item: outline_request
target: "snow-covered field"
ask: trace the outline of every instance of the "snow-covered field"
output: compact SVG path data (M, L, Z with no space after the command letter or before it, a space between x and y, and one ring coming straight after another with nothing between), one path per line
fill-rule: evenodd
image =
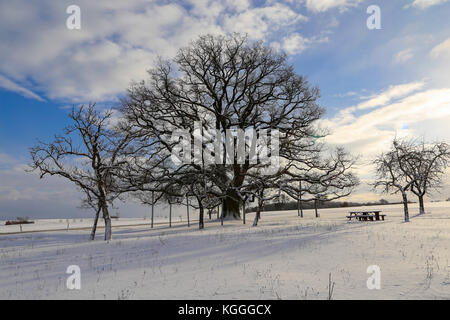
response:
M379 207L388 216L385 222L347 222L347 212L356 208L326 209L320 211L321 217L316 219L312 211L306 210L304 219L299 218L296 211L263 212L259 227L250 227L254 214L248 214L247 223L226 221L223 227L216 221L206 219L206 229L198 230L196 223L189 228L177 218L173 227L169 229L167 225L156 225L152 231L148 225L126 226L132 224L149 224L149 219L121 219L112 223L123 227L113 229L113 240L106 244L102 239L104 229L100 229L94 242L88 241L89 230L50 231L31 233L0 235L0 299L245 299L327 299L330 273L334 286L332 299L450 299L450 203L427 203L425 215L417 216L418 208L411 204L411 223L403 223L401 206L396 205ZM40 220L34 225L23 226L23 231L65 229L68 223L64 220ZM66 286L68 265L78 265L81 270L81 290L69 290ZM366 273L369 265L378 265L381 271L381 290L369 290L366 283L371 274ZM89 227L91 220L71 221L69 227ZM17 226L5 226L1 222L0 233L13 232Z
M0 235L23 232L25 233L39 231L58 231L67 230L86 229L88 233L91 228L93 223L93 219L81 218L74 219L29 219L35 223L31 224L23 224L21 230L19 225L5 225L5 221L0 220ZM116 227L139 225L150 225L151 221L150 218L121 218L117 219L112 219L113 226ZM156 225L164 223L168 223L168 220L159 217L154 219L154 224ZM173 217L172 223L176 224L184 221L178 217ZM100 217L98 224L99 229L104 227L104 222Z

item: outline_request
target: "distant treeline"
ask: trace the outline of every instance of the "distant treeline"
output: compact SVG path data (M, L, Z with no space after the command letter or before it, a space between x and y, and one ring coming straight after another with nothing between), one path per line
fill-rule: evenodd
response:
M317 206L319 208L334 208L357 207L365 206L382 205L387 205L400 204L403 202L390 202L382 198L379 202L369 202L363 203L355 202L351 202L343 201L345 202L333 201L318 201ZM276 203L270 203L263 206L263 211L278 211L293 210L297 210L298 206L297 201L290 201L292 202ZM306 210L309 209L314 209L314 201L310 201L308 202L302 202L302 208ZM258 207L250 207L245 211L251 212L255 212ZM415 202L408 201L408 203L413 203Z

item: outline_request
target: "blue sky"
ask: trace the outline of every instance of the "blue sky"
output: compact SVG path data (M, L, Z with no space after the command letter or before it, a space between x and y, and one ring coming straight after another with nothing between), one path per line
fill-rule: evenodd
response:
M321 123L333 132L326 140L331 145L341 145L362 156L357 171L364 183L351 198L355 200L372 200L381 197L372 193L365 184L372 179L371 157L383 150L394 136L424 136L429 140L450 140L448 126L450 116L450 0L426 0L366 1L361 0L211 1L138 1L26 1L0 2L0 218L22 215L45 217L91 215L77 209L79 198L73 187L57 179L39 180L36 175L24 172L28 159L28 149L39 139L48 140L67 124L68 106L97 100L100 107L112 105L132 81L145 79L147 70L158 55L169 57L181 46L203 33L247 32L251 39L262 40L277 49L286 51L297 72L307 76L310 82L322 89L320 102L327 110L327 116ZM81 30L70 30L66 28L67 8L72 3L81 8ZM381 10L381 30L369 30L366 25L368 5L378 5ZM134 205L121 206L124 215L142 216L147 210ZM435 198L447 198L450 194L447 182L443 194L437 194Z

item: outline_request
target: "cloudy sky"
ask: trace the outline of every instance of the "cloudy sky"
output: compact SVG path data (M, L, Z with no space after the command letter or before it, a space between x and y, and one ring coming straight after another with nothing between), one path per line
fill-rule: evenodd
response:
M394 136L423 136L428 140L450 140L450 0L405 0L368 2L363 0L296 0L274 1L229 0L215 1L199 0L177 1L112 0L92 1L15 0L0 2L0 218L21 216L50 217L91 215L78 209L79 201L77 191L70 185L55 178L41 180L34 174L24 172L28 162L28 150L38 139L47 140L67 124L68 106L96 100L102 106L112 105L133 80L145 79L147 70L158 55L170 58L182 46L200 34L211 33L246 32L251 39L260 39L279 50L284 50L298 73L306 75L311 83L321 88L321 103L328 113L320 125L328 127L332 134L325 139L332 145L341 145L361 156L357 171L364 183L350 200L375 200L381 197L372 193L365 183L371 181L373 170L369 164L374 155L385 149ZM74 4L81 8L81 30L71 30L66 27L67 7ZM368 7L374 4L381 8L381 29L370 30L367 26ZM121 206L121 216L142 216L149 210L136 205ZM437 199L450 197L450 189L447 185L442 193L433 196Z

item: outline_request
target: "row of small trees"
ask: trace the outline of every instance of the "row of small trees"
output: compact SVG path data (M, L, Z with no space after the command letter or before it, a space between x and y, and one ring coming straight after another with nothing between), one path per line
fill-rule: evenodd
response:
M442 187L442 179L449 165L450 159L450 145L444 142L431 143L415 140L405 140L395 139L392 144L391 149L387 152L381 154L373 161L376 168L377 179L373 186L376 189L380 189L388 193L401 193L404 209L404 218L407 223L409 219L408 200L407 195L408 191L412 192L419 199L420 214L425 214L424 201L424 197L432 191Z
M32 169L40 172L41 176L58 175L76 184L84 194L84 205L95 209L96 217L92 230L91 239L95 237L96 223L101 212L106 225L105 240L111 239L111 221L108 208L116 198L134 197L149 205L158 202L180 203L189 200L189 205L199 210L199 227L203 228L204 211L221 205L221 219L240 219L242 206L249 197L257 200L258 207L284 193L296 200L326 199L331 200L349 195L359 182L351 170L356 160L341 148L330 150L319 139L328 133L315 125L325 112L317 103L319 89L310 86L304 77L295 73L285 54L277 52L260 42L253 42L238 33L226 36L203 35L183 49L171 60L159 60L155 67L149 71L149 80L133 84L123 98L114 118L112 111L100 112L92 105L74 108L70 115L71 125L51 143L41 142L31 149ZM248 154L242 159L237 150L250 150L254 139L244 140L243 148L234 145L233 152L224 154L219 162L211 163L205 160L205 150L216 160L231 142L221 139L222 150L211 149L213 137L207 134L215 129L224 136L230 132L277 132L278 140L271 133L266 139L267 145L275 146L279 157L274 170L267 170L273 163L250 159ZM172 158L185 138L193 141L201 137L200 147L187 150L195 161L176 163ZM188 132L188 137L172 137L176 131ZM267 150L257 149L258 157Z

